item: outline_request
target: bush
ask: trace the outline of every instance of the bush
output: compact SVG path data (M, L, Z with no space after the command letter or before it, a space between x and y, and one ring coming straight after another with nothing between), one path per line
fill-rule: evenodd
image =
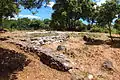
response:
M115 23L114 26L114 28L120 30L120 24Z
M99 26L93 26L90 30L90 32L101 32L108 33L108 30L107 29L103 27L103 28Z
M110 30L113 30L111 31L113 34L117 33L117 29L114 28Z
M116 33L119 34L120 34L120 30L117 30Z
M101 29L97 27L94 27L90 29L90 32L101 32L102 30Z

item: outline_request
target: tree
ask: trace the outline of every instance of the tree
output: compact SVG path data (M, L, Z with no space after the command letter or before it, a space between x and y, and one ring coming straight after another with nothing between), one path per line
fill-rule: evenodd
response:
M58 27L63 26L60 28L64 28L64 29L68 28L70 30L74 30L76 26L75 22L81 18L85 20L89 17L89 15L91 12L91 7L95 6L94 5L92 1L90 0L56 0L56 4L53 6L54 12L52 15L52 21L55 25L55 26L57 25Z
M50 26L51 20L49 19L45 19L43 20L44 24L44 29L46 29L50 30L51 29Z
M30 23L29 28L32 29L36 30L39 29L44 29L45 25L43 21L41 20L33 19Z
M111 40L113 41L111 33L111 24L114 18L116 18L117 13L118 15L119 5L114 1L106 1L106 3L102 4L99 8L99 14L97 18L97 23L99 23L101 25L107 25L108 27L109 32Z
M18 26L20 27L18 28L24 30L25 29L29 29L30 21L30 19L26 18L21 18L16 21Z
M3 20L6 18L11 17L15 17L13 16L19 12L19 8L17 3L14 2L14 0L0 0L0 26L2 26Z
M37 9L41 8L43 2L46 2L46 6L50 1L51 0L17 0L17 3L18 1L20 5L24 6L25 9L29 9L30 10L34 8L38 8Z
M96 18L98 14L98 5L97 7L96 3L90 3L93 4L90 8L89 10L89 14L85 15L87 16L86 20L88 23L88 29L92 28L93 27L93 23L96 23ZM87 11L86 13L88 13Z
M45 1L46 3L47 4L48 4L50 0L4 0L0 0L0 26L2 26L3 20L8 18L9 17L13 17L17 14L19 13L20 9L19 10L19 5L25 6L24 7L25 9L29 9L30 11L34 8L35 8L39 9L42 5L43 4L41 3Z

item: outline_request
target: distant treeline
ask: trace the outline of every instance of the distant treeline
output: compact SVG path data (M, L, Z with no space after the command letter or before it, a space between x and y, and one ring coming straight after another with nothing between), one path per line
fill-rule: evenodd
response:
M31 19L33 20L26 18L20 18L16 20L4 20L3 27L7 29L12 31L17 30L42 30L40 29L49 30L53 30L68 31L72 31L70 30L75 31L84 31L97 32L101 32L108 33L108 31L107 26L101 26L97 24L90 25L89 23L88 25L84 24L81 20L76 21L74 25L76 26L72 27L72 29L69 27L65 26L61 26L55 25L56 24L51 21L53 20L47 19L41 20L35 19ZM120 19L117 19L113 25L112 26L112 32L115 33L120 33Z
M16 20L4 20L3 27L10 30L34 30L43 29L50 30L50 29L49 25L51 20L47 19L42 20L32 19L33 20L26 18L20 18Z

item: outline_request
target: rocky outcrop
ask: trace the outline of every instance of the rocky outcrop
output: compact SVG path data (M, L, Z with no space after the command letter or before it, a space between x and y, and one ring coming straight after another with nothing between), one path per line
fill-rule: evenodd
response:
M62 35L64 36L60 35L58 36L50 36L38 37L34 38L36 37L30 39L31 41L31 43L35 43L42 46L43 45L45 44L56 43L65 41L69 38L68 35Z
M51 67L52 68L54 68L61 71L69 71L67 70L72 69L73 65L73 63L69 60L71 59L68 59L65 55L61 54L56 55L58 54L44 53L40 56L40 60L45 64Z
M33 52L34 53L40 57L40 61L44 63L42 64L45 64L52 68L62 71L68 71L68 70L73 68L74 64L72 60L70 59L65 55L64 54L55 52L50 49L46 48L47 49L44 49L38 46L34 45L24 42L18 41L20 42L16 41L18 42L12 42L15 44L20 48L24 50L25 51Z

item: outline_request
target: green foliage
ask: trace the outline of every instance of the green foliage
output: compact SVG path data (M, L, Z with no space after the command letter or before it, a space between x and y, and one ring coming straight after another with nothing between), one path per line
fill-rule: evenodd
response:
M49 30L53 29L50 27L51 20L49 19L45 19L43 20L44 24L44 29Z
M113 28L111 31L111 33L116 34L114 33L118 33L117 29Z
M79 27L76 25L79 25L75 22L77 21L81 18L85 20L89 18L90 13L92 12L91 8L93 8L94 4L91 0L56 0L56 4L53 6L54 12L52 15L52 19L51 24L52 27L58 30L67 30L65 29L70 30L76 30L76 27Z
M44 23L43 22L39 20L33 19L34 20L30 21L29 28L35 30L40 29L38 28L42 28Z
M117 19L115 22L114 27L115 29L120 30L120 19Z
M47 19L43 20L37 20L35 19L31 20L27 18L23 18L16 20L7 20L8 17L14 17L14 15L19 13L20 12L19 5L22 5L25 9L29 9L33 14L36 14L37 10L36 12L32 12L32 9L39 9L44 1L48 4L50 0L0 0L0 27L2 23L3 24L2 26L11 30L17 29L18 30L34 30L41 29L52 30L50 29L59 30L64 30L81 31L85 31L90 30L90 32L109 32L111 36L111 32L114 33L120 33L120 19L118 19L116 20L113 28L111 30L111 24L114 18L116 18L116 14L120 16L120 5L119 0L113 0L107 1L100 6L98 6L91 0L55 0L56 2L56 3L53 7L54 12L53 12L51 20ZM80 19L86 20L89 23L88 26L87 26L80 21ZM97 23L95 25L94 27L93 23ZM108 30L107 29L108 27Z
M115 22L114 27L114 28L120 30L120 24L116 24Z
M119 34L120 34L120 19L119 18L115 21L114 28L116 29L116 33Z
M15 14L18 14L19 10L19 8L18 4L13 1L15 0L0 0L0 26L4 26L3 25L2 23L5 21L3 20L9 17L14 17Z
M107 23L107 25L112 23L113 19L117 17L115 16L119 13L118 12L119 7L116 2L112 1L106 1L106 3L102 4L99 8L99 15L97 17L97 22L101 25L106 25Z
M90 32L99 32L108 33L108 29L104 28L106 27L97 26L93 26L90 30Z
M38 9L41 8L43 2L46 2L47 5L50 1L51 0L18 0L17 3L18 1L20 5L21 4L23 7L24 5L24 8L31 10L31 9L36 8Z
M0 18L4 18L2 17L7 18L8 16L13 17L15 15L13 14L17 14L19 11L19 9L18 4L13 1L15 0L0 0Z
M117 16L119 14L120 6L115 2L117 1L112 0L110 1L106 1L106 3L104 3L98 8L99 12L98 17L97 15L97 19L96 19L98 24L103 26L107 25L109 32L111 40L113 41L112 37L112 33L110 32L112 32L111 28L111 24L114 18L116 18L116 14Z
M0 0L0 27L5 25L1 24L5 21L3 20L9 17L13 17L20 12L19 4L20 5L24 6L25 9L29 9L32 13L33 14L34 14L38 11L33 12L35 11L32 11L33 7L35 9L39 9L42 5L43 2L47 2L45 3L48 4L50 0L44 0L46 1L42 0Z
M120 30L116 30L118 31L115 33L120 34Z
M5 20L4 23L4 28L6 28L10 30L10 31L15 30L34 30L43 29L50 30L49 23L50 25L50 20L48 19L42 20L44 21L40 20L34 19L31 20L27 18L20 18L17 20Z

